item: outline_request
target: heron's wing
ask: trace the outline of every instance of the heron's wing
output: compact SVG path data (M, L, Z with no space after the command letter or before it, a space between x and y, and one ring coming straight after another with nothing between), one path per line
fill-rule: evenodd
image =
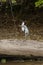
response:
M24 31L24 27L20 28L23 30L21 31Z
M29 30L27 26L25 24L25 33L29 33Z

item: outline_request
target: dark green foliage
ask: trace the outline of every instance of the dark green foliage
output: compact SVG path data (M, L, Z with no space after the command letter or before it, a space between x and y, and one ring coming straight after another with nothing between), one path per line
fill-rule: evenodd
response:
M39 1L35 2L35 7L39 7L43 6L43 0L37 0Z

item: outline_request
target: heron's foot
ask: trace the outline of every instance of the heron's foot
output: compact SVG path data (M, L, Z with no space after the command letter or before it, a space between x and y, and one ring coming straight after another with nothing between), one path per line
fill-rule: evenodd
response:
M28 39L23 39L23 43L24 42Z

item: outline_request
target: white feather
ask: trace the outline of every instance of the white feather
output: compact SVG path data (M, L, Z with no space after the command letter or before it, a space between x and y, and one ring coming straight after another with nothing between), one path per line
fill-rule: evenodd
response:
M23 32L25 30L23 26L22 29Z
M23 21L21 27L22 31L26 30L24 28L24 23Z
M21 27L22 31L26 34L25 35L29 34L29 29L28 28L24 23L23 21Z

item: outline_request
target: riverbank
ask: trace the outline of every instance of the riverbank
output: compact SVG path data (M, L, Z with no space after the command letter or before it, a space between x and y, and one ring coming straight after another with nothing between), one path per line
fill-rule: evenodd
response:
M3 39L5 40L0 40L0 54L4 54L13 55L20 55L31 56L29 55L38 56L43 56L43 41L38 41L30 40L26 40L18 39L20 40L16 39L15 40L13 39Z
M2 63L0 63L0 65L43 65L43 61L37 61L39 62L35 61L30 61L32 62L8 62L4 64Z

